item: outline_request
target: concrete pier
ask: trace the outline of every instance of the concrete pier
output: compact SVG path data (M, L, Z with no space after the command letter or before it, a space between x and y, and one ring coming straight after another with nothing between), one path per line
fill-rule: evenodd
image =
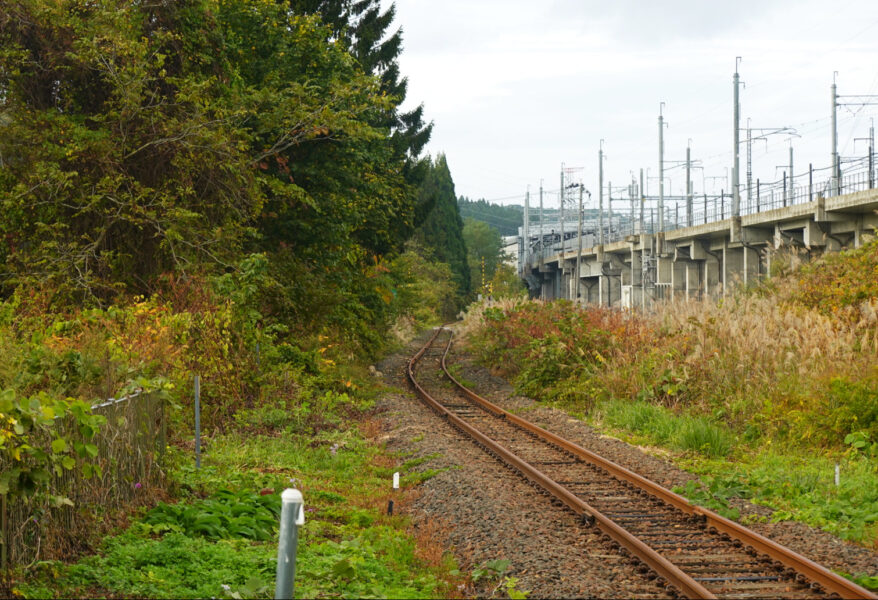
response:
M858 247L875 237L878 230L878 188L829 198L817 197L814 201L653 234L629 235L601 245L594 245L594 232L583 232L580 279L576 281L577 239L563 241L566 252L560 252L558 245L541 251L535 240L529 240L530 250L521 263L523 278L539 283L531 286L531 295L545 299L568 298L605 306L642 307L658 300L684 301L728 294L738 285L746 285L771 276L773 265L784 253L797 252L810 259L823 253Z

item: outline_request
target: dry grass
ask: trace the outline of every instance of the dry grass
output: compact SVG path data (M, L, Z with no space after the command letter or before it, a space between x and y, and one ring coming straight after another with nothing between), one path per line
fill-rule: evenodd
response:
M878 438L878 410L874 399L878 393L878 286L870 277L873 270L878 274L878 246L868 246L852 253L795 269L796 255L781 271L787 273L749 289L741 289L726 298L662 303L645 313L534 302L525 305L516 300L472 305L458 331L490 368L503 368L523 392L572 405L576 410L587 410L601 400L638 398L713 416L741 432L748 427L798 443L839 446L847 433L863 431ZM486 318L486 310L498 309Z

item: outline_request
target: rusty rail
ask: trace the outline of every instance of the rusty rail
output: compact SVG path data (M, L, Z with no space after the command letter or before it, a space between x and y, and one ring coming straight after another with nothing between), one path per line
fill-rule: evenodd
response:
M716 598L707 589L648 546L573 494L563 486L557 483L452 413L423 389L414 376L414 366L443 329L438 327L434 334L427 343L409 362L407 371L408 377L418 394L426 404L456 428L469 435L487 450L512 466L528 479L541 487L589 523L593 523L604 533L626 548L685 596L691 598ZM443 368L450 341L442 360Z
M707 527L728 535L777 561L823 587L828 592L844 598L861 598L878 599L876 595L814 562L748 529L705 508L693 505L681 496L621 466L539 427L520 417L508 412L465 387L447 370L446 360L453 338L449 338L441 359L442 368L445 374L465 396L486 410L549 443L603 469L618 479L629 483L686 514L703 518ZM596 525L601 531L623 546L684 595L691 598L715 598L713 594L671 562L569 491L458 417L429 395L418 383L414 376L414 366L422 357L444 328L437 328L430 340L410 361L408 367L408 378L424 402L456 428L469 435L487 450L517 470L525 477L559 500L587 523Z

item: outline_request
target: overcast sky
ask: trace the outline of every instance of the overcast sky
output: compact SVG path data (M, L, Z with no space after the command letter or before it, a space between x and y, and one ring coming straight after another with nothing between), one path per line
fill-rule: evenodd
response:
M837 70L838 94L878 94L878 2L872 0L839 1L743 0L729 1L535 0L396 0L398 26L403 28L404 47L399 66L409 81L408 106L423 102L427 119L435 122L429 153L445 152L458 194L507 204L520 203L529 184L534 202L542 178L547 191L545 203L557 206L560 165L585 168L577 174L596 199L599 140L604 139L605 184L626 185L644 167L654 179L658 171L658 118L660 102L665 102L665 161L683 161L690 138L693 158L704 167L693 171L695 193L729 188L725 178L732 165L732 81L736 56L740 56L742 128L750 117L752 128L794 127L801 137L777 136L753 144L754 178L779 179L793 143L795 172L830 165L830 85ZM854 139L869 136L870 118L878 115L878 106L839 107L839 149L843 157L867 154L868 143ZM683 194L684 174L679 168L666 171L666 194ZM657 178L647 183L649 194L657 194ZM743 184L745 152L741 149Z

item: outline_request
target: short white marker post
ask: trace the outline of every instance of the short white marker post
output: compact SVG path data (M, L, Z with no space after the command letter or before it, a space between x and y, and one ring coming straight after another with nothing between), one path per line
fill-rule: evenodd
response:
M835 463L835 470L834 479L835 485L837 488L840 484L840 468L839 463Z
M400 475L398 471L393 474L393 482L392 486L394 490L399 490ZM388 504L388 509L387 514L392 516L393 512L394 501L391 499Z
M292 600L294 593L294 584L297 548L298 542L298 526L304 525L304 503L302 494L299 490L287 488L281 495L282 506L277 563L275 600Z

